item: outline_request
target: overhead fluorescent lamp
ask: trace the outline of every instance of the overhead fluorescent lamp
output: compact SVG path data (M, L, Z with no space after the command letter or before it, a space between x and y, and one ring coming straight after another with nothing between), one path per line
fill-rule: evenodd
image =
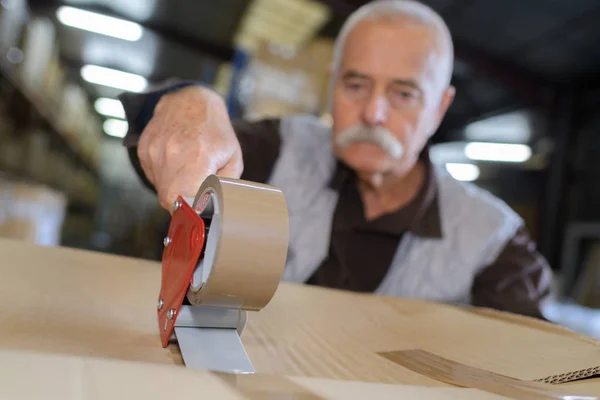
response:
M75 8L66 6L61 6L57 11L57 17L60 22L67 26L109 36L129 41L136 41L141 38L143 31L142 27L138 24L133 22Z
M485 161L508 162L514 162L518 163L527 161L531 156L532 152L529 146L522 144L492 143L476 142L471 142L465 145L465 154L469 159Z
M455 179L461 181L466 181L470 182L478 179L480 175L480 171L478 167L473 164L459 163L446 163L445 167L449 174Z
M118 118L122 119L126 118L125 112L121 102L115 99L105 98L100 98L95 101L94 107L96 111L100 114L105 116Z
M91 83L111 87L118 89L134 92L143 92L148 86L147 80L142 76L112 69L93 65L85 65L81 70L81 75L83 79Z
M114 119L109 119L104 122L103 127L105 133L110 136L118 138L124 138L128 130L128 125L127 121Z
M515 143L527 143L530 139L532 135L532 117L528 111L516 111L513 112L494 116L468 124L465 129L465 136L469 141L486 142L495 142L497 141Z

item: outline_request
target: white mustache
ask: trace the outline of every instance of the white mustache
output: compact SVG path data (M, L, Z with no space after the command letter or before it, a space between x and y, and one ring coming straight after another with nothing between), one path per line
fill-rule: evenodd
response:
M394 159L400 159L404 153L404 146L390 131L380 126L370 127L360 125L356 125L346 129L338 134L335 140L337 145L343 148L347 147L356 142L365 142L377 145L385 151L388 155Z

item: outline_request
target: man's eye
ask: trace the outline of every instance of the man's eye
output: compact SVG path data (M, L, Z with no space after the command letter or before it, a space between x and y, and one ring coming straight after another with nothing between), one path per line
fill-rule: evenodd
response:
M405 104L412 103L418 100L418 93L414 90L409 89L405 88L399 88L391 91L391 96L395 103L400 103Z
M364 88L365 86L364 84L358 83L349 83L345 86L349 89L352 90L360 90Z
M407 99L411 99L411 98L415 97L415 95L413 91L407 90L397 90L393 92L397 95L396 96Z

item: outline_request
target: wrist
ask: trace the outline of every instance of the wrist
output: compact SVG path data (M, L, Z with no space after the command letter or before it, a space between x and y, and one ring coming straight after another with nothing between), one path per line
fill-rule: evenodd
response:
M162 109L169 109L168 105L172 102L174 102L181 106L181 104L191 105L194 107L200 107L210 111L214 114L216 112L220 114L223 110L227 116L227 109L224 99L216 92L202 85L187 85L165 93L159 98L154 108L154 115L160 113Z
M202 83L191 81L182 81L164 88L155 92L153 92L146 102L147 106L152 108L152 114L156 113L157 110L170 98L175 94L179 93L183 91L192 89L199 90L205 88Z

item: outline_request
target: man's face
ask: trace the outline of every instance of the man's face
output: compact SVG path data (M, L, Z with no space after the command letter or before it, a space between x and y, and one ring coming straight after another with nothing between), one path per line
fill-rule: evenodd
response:
M370 20L359 23L347 37L338 74L334 75L334 88L332 110L334 147L337 156L360 174L371 175L384 173L405 174L413 167L429 137L435 132L452 99L452 89L444 87L444 71L440 54L437 49L433 31L426 26L407 21Z

